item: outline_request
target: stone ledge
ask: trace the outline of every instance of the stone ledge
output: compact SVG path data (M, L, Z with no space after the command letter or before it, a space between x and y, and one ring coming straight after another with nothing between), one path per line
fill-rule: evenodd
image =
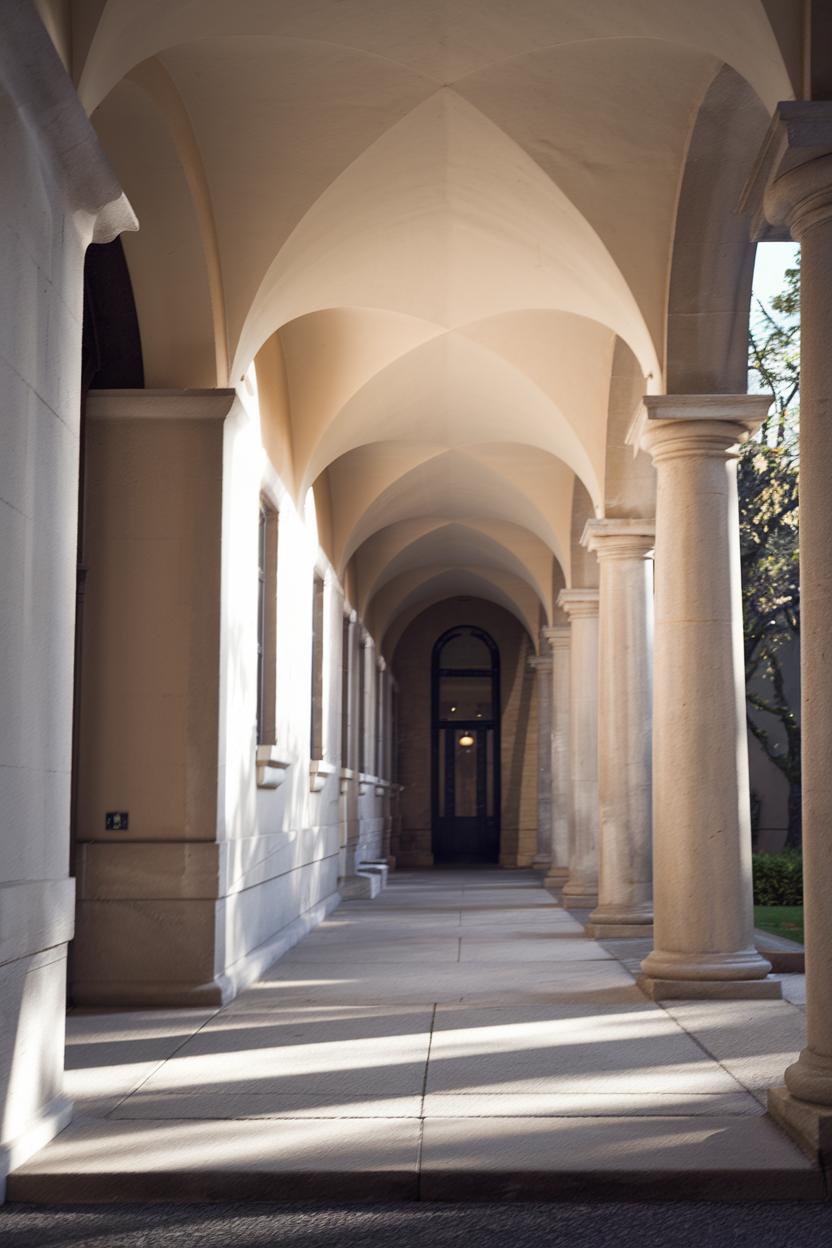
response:
M652 1001L675 1000L701 1000L782 999L782 989L780 982L769 977L753 980L679 980L657 979L643 974L636 977L637 986Z
M338 770L335 764L322 759L310 760L309 769L309 785L311 793L321 793L325 787L327 782Z
M754 933L754 945L758 952L771 964L773 971L780 973L793 973L802 974L805 970L805 953L803 945L755 928Z
M293 760L283 756L276 745L261 745L256 746L256 784L259 789L275 789L282 785L287 776Z

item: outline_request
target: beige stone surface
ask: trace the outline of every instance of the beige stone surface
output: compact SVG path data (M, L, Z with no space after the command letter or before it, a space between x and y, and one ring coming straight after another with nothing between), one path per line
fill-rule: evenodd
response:
M600 569L598 713L599 903L590 917L592 935L602 936L605 925L631 925L635 937L652 925L652 676L653 584L651 555L656 534L652 520L589 520L581 541L597 555Z
M662 1009L639 994L628 971L550 900L537 874L462 870L397 873L376 903L347 902L228 1007L215 1011L76 1012L70 1017L67 1088L78 1100L77 1122L11 1178L12 1198L40 1201L239 1199L397 1199L431 1192L436 1199L541 1198L623 1191L718 1199L819 1196L819 1173L765 1117L760 1090L796 1040L801 1011L782 1002L687 1002ZM353 961L317 961L334 940ZM370 959L367 951L382 947L394 961ZM449 939L463 961L444 962ZM553 950L550 963L533 955L530 947ZM421 943L421 967L407 953ZM463 923L476 914L488 923Z
M472 1135L470 1119L434 1119L426 1121L421 1160L421 1190L424 1199L553 1199L605 1191L608 1199L613 1192L621 1199L658 1198L683 1194L689 1199L734 1199L819 1198L823 1189L820 1175L771 1122L761 1118L735 1116L683 1118L491 1119L478 1124L480 1129ZM726 1191L726 1172L732 1175Z
M598 630L599 592L597 588L561 590L557 603L568 615L570 623L570 693L569 716L570 748L570 843L569 876L563 888L562 897L564 905L593 907L597 903L598 873Z
M0 1069L0 1200L6 1173L65 1124L70 1109L61 1092L61 1052L64 1029L66 950L72 931L72 885L68 879L79 478L84 255L89 242L108 242L123 230L136 229L136 220L34 6L14 5L4 14L0 58L2 115L3 192L0 196L0 607Z
M763 980L771 968L753 947L751 850L736 472L737 447L765 416L771 397L744 395L672 395L646 397L648 417L640 439L657 467L653 792L655 946L643 966L658 992L663 982L700 980L722 995L730 990L718 982ZM778 991L777 983L769 981L766 990Z
M832 739L828 709L829 677L828 662L831 562L829 536L830 500L829 473L832 451L827 425L832 377L828 347L832 310L828 288L832 264L832 122L827 104L780 104L773 124L779 143L764 171L768 181L762 203L753 205L773 226L785 227L801 245L801 374L802 436L816 446L801 483L801 576L807 591L801 605L801 699L805 904L807 941L806 974L807 1040L799 1058L785 1073L785 1084L792 1097L778 1100L779 1111L816 1149L819 1130L828 1135L827 1109L832 1105L832 928L828 905L832 874L829 850L829 821L832 799L829 762ZM809 1102L814 1108L800 1126L800 1102Z

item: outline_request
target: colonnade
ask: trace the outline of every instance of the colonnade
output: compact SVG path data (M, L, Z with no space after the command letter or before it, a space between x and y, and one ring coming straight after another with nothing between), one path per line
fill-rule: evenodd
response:
M600 590L572 588L559 596L570 625L542 630L542 643L552 647L548 718L551 724L551 816L546 828L551 847L545 883L562 888L563 904L587 906L597 883L597 904L586 929L594 936L652 935L653 949L642 964L641 986L653 999L780 996L770 965L754 947L750 824L736 467L739 447L765 419L769 395L650 395L630 441L650 453L657 473L656 518L589 521L582 540L599 559ZM829 656L832 597L832 105L822 101L780 104L748 198L757 237L792 238L801 242L801 663L803 747L803 829L807 1044L785 1075L785 1086L769 1090L769 1111L809 1154L828 1166L832 1160L832 668Z
M754 948L750 824L736 469L738 447L765 417L770 397L749 395L650 395L631 438L650 453L657 473L656 517L589 520L581 541L599 560L599 588L564 589L557 600L570 625L543 633L543 643L555 643L551 656L535 660L539 673L552 679L541 693L550 764L540 772L549 789L541 810L550 844L546 882L561 886L564 906L591 909L587 931L597 937L653 936L654 948L643 964L642 987L652 998L780 995L780 983L767 977L772 967ZM568 721L568 747L560 717Z

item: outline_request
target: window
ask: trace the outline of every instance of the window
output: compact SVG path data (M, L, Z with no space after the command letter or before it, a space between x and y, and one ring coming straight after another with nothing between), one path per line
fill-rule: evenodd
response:
M383 710L384 670L379 661L376 670L375 707L374 724L374 774L380 778L382 774L382 756Z
M359 762L359 773L367 774L367 688L368 682L367 678L370 647L369 639L362 637L360 644L359 663L358 724Z
M276 512L261 500L259 515L258 540L257 670L256 730L258 744L275 744L276 737L276 608L278 516Z
M350 617L344 616L342 630L341 675L341 736L340 759L342 768L350 768L350 704L352 661L352 623Z
M324 579L316 572L313 587L312 638L311 730L310 747L310 757L314 760L323 759L323 677L324 653Z

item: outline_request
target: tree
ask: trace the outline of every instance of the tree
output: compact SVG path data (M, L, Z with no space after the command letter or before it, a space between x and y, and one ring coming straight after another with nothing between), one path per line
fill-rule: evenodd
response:
M767 306L755 299L749 334L750 389L773 393L774 405L758 434L741 448L738 473L743 591L744 639L748 726L772 763L783 773L789 784L787 846L798 848L801 842L801 749L799 716L787 686L784 664L785 651L800 640L799 524L799 265L786 271L784 290ZM769 715L777 726L765 727Z

